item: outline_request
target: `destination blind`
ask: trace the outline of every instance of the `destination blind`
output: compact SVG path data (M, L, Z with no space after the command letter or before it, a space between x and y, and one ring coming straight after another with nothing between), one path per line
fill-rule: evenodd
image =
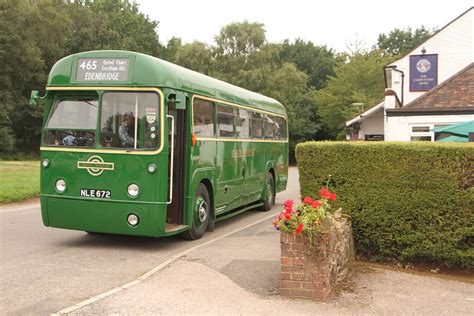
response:
M129 65L129 58L82 58L77 61L76 81L128 81Z

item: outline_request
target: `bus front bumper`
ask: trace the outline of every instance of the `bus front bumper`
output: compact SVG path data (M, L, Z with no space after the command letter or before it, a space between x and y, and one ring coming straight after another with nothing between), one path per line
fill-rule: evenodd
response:
M41 195L41 208L43 225L52 227L102 233L130 235L158 237L166 235L165 231L166 213L166 205L161 204L141 203L129 203L120 201L100 200L88 200L77 198L70 198L46 196ZM134 226L129 224L128 218L132 213L138 217L138 224Z

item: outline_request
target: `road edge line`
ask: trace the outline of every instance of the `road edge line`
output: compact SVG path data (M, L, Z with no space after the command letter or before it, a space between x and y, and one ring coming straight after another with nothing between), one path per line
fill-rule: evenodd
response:
M71 313L86 306L130 288L139 284L148 279L178 259L199 248L203 247L253 226L265 221L276 216L273 214L255 222L239 228L233 231L232 231L203 243L192 247L179 253L179 254L173 256L147 272L136 278L136 279L121 286L116 287L87 299L72 306L65 308L57 312L50 315L53 316L67 314Z

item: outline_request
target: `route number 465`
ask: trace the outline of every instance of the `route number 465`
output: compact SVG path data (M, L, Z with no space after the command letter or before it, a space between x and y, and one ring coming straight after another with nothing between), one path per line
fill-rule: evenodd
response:
M95 70L97 67L97 61L95 60L93 61L89 60L88 62L84 61L78 66L83 70Z

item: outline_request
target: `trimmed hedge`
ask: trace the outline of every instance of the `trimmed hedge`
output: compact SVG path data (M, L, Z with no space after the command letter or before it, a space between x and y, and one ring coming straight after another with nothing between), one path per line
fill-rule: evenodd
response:
M298 145L296 149L302 196L318 197L318 192L321 187L327 185L339 196L335 206L340 207L352 217L354 234L358 253L379 260L397 260L403 262L420 262L474 269L474 144L406 143L376 142L306 142Z

